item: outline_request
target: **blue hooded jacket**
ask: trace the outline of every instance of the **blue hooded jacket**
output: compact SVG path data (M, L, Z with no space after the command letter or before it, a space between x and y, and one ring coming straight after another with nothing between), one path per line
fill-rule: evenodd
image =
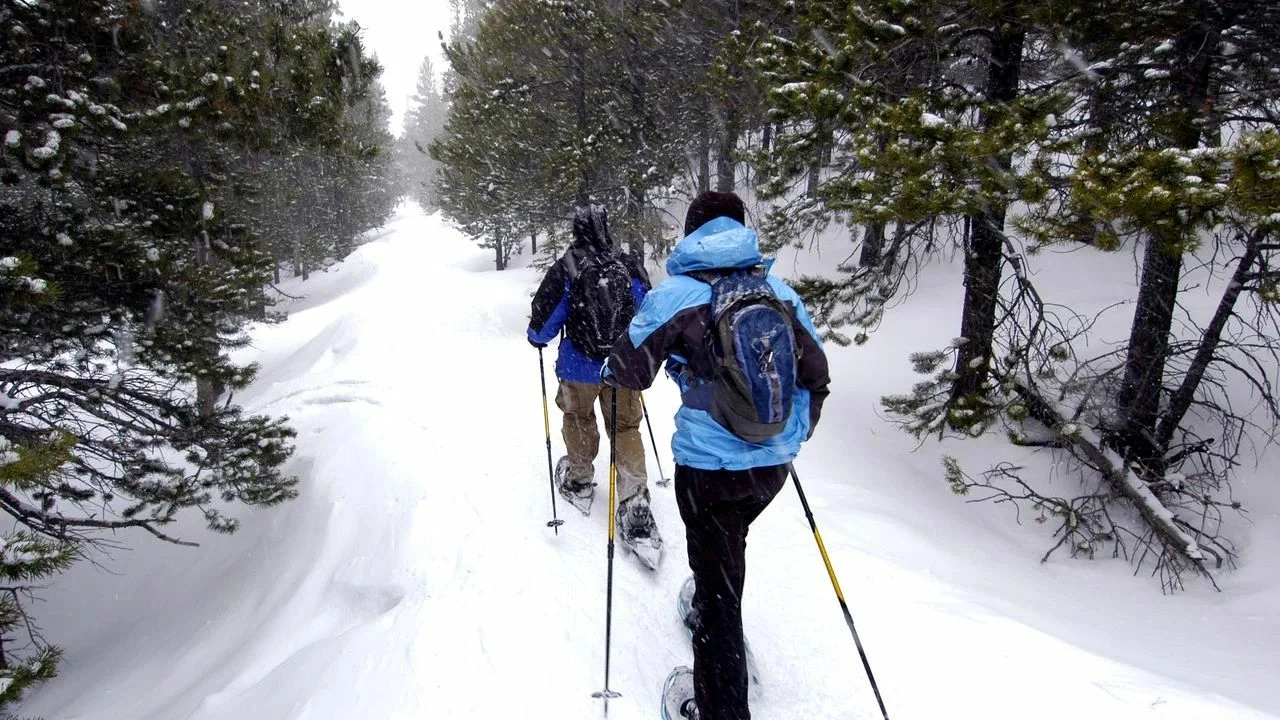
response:
M624 337L616 343L603 373L618 385L642 390L649 387L665 359L668 373L684 393L711 376L712 361L704 343L710 319L711 286L689 273L769 265L759 252L757 234L731 218L719 217L703 225L680 242L666 262L670 278L649 291ZM794 309L793 323L799 354L792 412L784 431L763 443L747 442L716 422L708 411L683 403L675 417L676 431L671 444L677 464L705 470L738 470L783 464L792 461L819 418L822 403L828 393L829 374L820 339L798 294L782 281L769 275L767 281L779 299Z

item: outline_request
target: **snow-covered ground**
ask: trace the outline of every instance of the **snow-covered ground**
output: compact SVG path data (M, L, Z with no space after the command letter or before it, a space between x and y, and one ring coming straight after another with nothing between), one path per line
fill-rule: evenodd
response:
M598 718L604 677L606 529L603 495L589 519L559 503L565 526L552 534L537 355L523 339L535 270L493 271L489 255L442 221L406 205L384 233L331 271L283 288L300 296L287 323L257 328L246 357L262 364L260 378L236 399L255 412L288 415L299 434L291 471L302 477L301 498L279 509L240 512L245 527L231 538L202 535L197 519L178 533L203 543L198 549L169 546L137 534L119 538L134 549L81 565L57 582L37 611L51 639L67 649L61 677L39 688L19 710L48 720L506 718ZM938 456L950 451L977 472L994 455L1047 465L1045 456L1015 455L1000 440L920 445L877 416L880 395L907 390L914 380L905 354L945 343L959 323L956 283L923 284L866 347L831 350L833 390L823 424L796 464L892 718L899 720L1280 718L1280 559L1280 491L1263 485L1275 472L1243 478L1239 493L1253 508L1238 570L1220 575L1221 594L1198 582L1172 597L1120 560L1037 562L1047 546L1046 527L1013 524L1008 508L962 503L943 482ZM795 493L789 486L752 529L744 622L764 679L752 711L759 719L876 718L879 714ZM672 666L692 662L674 595L687 572L682 529L671 490L654 486L655 511L668 543L663 567L652 574L621 552L616 559L610 688L623 694L608 707L617 720L656 718L661 682ZM667 475L673 468L667 445L678 397L662 380L646 396ZM558 413L551 403L554 447L559 456Z

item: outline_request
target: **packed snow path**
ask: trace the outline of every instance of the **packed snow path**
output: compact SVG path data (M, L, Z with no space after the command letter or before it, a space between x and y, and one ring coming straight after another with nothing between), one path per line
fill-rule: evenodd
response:
M245 527L232 537L208 537L191 521L176 534L203 542L196 550L163 545L140 535L121 536L133 549L100 560L111 573L83 564L56 586L40 617L67 653L62 677L42 687L20 710L54 720L452 718L593 718L602 712L590 693L603 687L607 492L599 493L590 519L560 502L561 533L552 534L537 356L523 339L534 270L492 271L491 255L411 205L342 265L284 289L306 297L287 306L288 322L258 328L246 355L263 368L255 384L235 399L254 412L288 415L299 434L291 471L302 478L301 498L278 509L240 512ZM1280 710L1273 684L1280 662L1274 573L1241 573L1228 594L1191 591L1165 599L1121 563L1037 562L1044 540L1002 514L966 506L946 493L932 445L913 455L914 442L875 417L875 397L913 381L902 355L921 341L887 335L877 352L833 351L833 393L824 425L797 464L890 712L894 720L1174 718L1265 718ZM766 683L752 708L759 720L876 718L879 714L792 487L788 487L752 530L744 621ZM675 594L686 573L683 533L671 491L653 485L655 513L668 542L664 565L654 574L618 551L613 612L611 719L657 718L661 682L672 666L692 662L686 635L676 617ZM668 443L677 396L662 380L646 395L666 473L673 472ZM553 446L560 455L559 417L552 401ZM548 392L554 394L553 347L547 354ZM607 448L596 474L607 479Z

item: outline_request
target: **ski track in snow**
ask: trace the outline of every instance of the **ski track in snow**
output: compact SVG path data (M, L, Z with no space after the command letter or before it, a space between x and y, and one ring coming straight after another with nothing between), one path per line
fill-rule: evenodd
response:
M236 510L245 527L231 537L209 536L188 518L176 533L203 543L196 551L124 535L133 551L99 559L111 574L83 563L56 583L38 617L67 652L61 677L39 688L19 710L51 720L450 718L599 718L602 707L590 694L604 687L607 444L602 446L593 516L585 518L557 497L561 531L552 533L537 356L523 340L534 271L491 272L492 258L439 219L406 205L384 233L334 269L285 288L302 296L283 325L259 327L244 357L262 364L256 383L236 398L250 411L289 416L299 436L290 470L302 479L300 499L268 511ZM1006 517L977 532L962 528L963 503L947 496L933 457L909 455L913 442L867 413L865 403L898 382L892 373L845 394L866 372L853 352L833 352L834 395L816 439L796 463L893 719L1276 718L1280 705L1264 680L1280 668L1272 575L1264 592L1217 596L1193 592L1165 599L1122 567L1036 563L1041 548ZM793 488L788 486L752 529L744 623L764 677L752 711L758 719L880 717ZM692 663L688 640L676 614L675 595L687 572L682 529L671 488L662 488L650 454L650 485L667 552L658 572L647 571L619 547L616 552L610 687L623 695L609 704L609 718L656 719L661 683L672 666ZM674 470L668 448L677 394L663 379L645 395L668 477ZM561 455L552 348L545 353L555 460ZM1203 613L1220 604L1227 619L1195 632ZM973 532L972 545L995 542L976 551L953 540Z

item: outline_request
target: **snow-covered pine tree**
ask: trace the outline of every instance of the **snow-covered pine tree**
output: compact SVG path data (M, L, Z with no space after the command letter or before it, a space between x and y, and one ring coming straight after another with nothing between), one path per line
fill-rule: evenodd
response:
M424 208L430 211L438 208L437 192L435 187L438 164L428 153L427 148L442 132L449 105L431 57L427 55L420 66L414 95L409 98L409 104L403 120L401 134L395 143L397 168L403 181L403 193L415 199Z
M212 531L231 532L238 524L230 512L237 503L272 505L295 496L296 480L281 473L293 433L283 422L241 413L226 394L250 382L254 369L231 362L226 351L245 343L244 325L269 305L264 292L274 267L272 226L284 211L320 210L335 204L332 192L303 208L282 208L265 201L272 164L304 150L359 159L377 155L369 138L353 138L352 127L377 71L355 40L357 31L332 28L327 2L180 3L87 0L55 3L3 3L0 10L7 41L0 45L0 432L5 462L0 467L0 507L19 527L5 542L4 569L20 600L24 584L90 551L103 534L134 528L177 543L164 529L182 513L199 513ZM38 637L23 645L8 642L5 630L26 604L0 605L3 662L16 673L27 663L26 679L8 676L5 699L28 681L48 676L56 657ZM380 207L354 202L343 208L347 238L383 218L392 198L386 193ZM366 164L352 163L346 182L382 186ZM385 113L365 113L385 132Z
M1184 569L1203 571L1231 562L1235 546L1223 535L1223 513L1236 508L1228 483L1244 447L1272 441L1280 412L1267 379L1280 365L1280 347L1274 331L1275 236L1280 198L1274 190L1280 164L1277 70L1280 66L1280 9L1265 4L1185 1L1161 3L1135 2L1075 9L1066 36L1094 81L1058 131L1086 136L1085 145L1066 162L1059 194L1023 224L1042 243L1086 240L1104 248L1141 248L1139 294L1122 363L1103 358L1074 374L1075 385L1029 399L1032 407L1046 396L1066 397L1097 448L1115 453L1104 461L1115 469L1113 486L1139 508L1151 531L1135 539L1150 552L1167 589L1179 586ZM1191 262L1228 279L1214 313L1201 326L1183 302L1185 266ZM1263 399L1259 413L1241 412L1257 398Z
M680 66L672 50L680 45L674 35L681 27L669 4L660 0L615 0L604 5L605 20L625 42L616 44L614 63L624 71L608 90L613 97L606 102L613 110L612 121L622 129L627 140L624 149L617 153L613 171L621 191L606 191L606 197L614 198L623 211L615 214L612 223L615 239L638 259L669 246L670 234L659 208L672 200L673 181L684 170L687 139L677 121L680 107L693 92L688 69Z
M659 208L667 199L683 164L682 149L692 136L678 125L695 94L704 107L711 101L704 78L681 60L688 26L682 23L686 9L653 0L599 0L571 3L554 0L509 0L493 3L480 22L474 42L450 42L447 53L453 75L450 87L451 110L445 132L432 150L442 167L440 191L446 211L473 229L471 233L495 249L497 265L518 239L565 224L570 206L589 199L611 205L619 240L640 254L663 234Z
M46 641L40 630L26 611L26 604L32 601L35 593L48 578L70 566L80 555L76 543L21 529L0 536L0 630L0 710L17 700L30 687L54 676L61 656L60 650ZM5 436L0 436L0 493L12 497L28 488L38 487L72 458L74 438L64 435L49 443L24 447L11 443Z
M796 12L790 34L777 34L763 44L757 62L768 85L768 119L774 131L771 145L756 155L761 195L775 204L761 225L767 244L808 246L833 224L847 224L852 235L862 228L862 236L840 268L843 278L807 278L799 285L829 339L841 344L863 341L882 320L884 308L927 259L945 244L935 240L935 219L945 212L945 204L934 204L933 186L943 179L929 171L928 143L916 140L909 127L933 131L942 119L937 108L926 108L928 89L938 86L944 64L934 47L946 41L947 31L934 4L897 6L884 3L848 8L842 3L812 2Z
M597 189L616 184L612 171L627 135L612 122L605 61L611 48L597 3L572 3L555 0L511 0L494 4L480 21L474 43L450 43L446 53L457 79L443 135L432 145L432 156L441 163L439 191L442 207L486 247L495 248L495 266L503 269L515 246L531 230L567 217L571 206L595 195Z
M966 299L958 341L950 347L956 358L935 380L893 406L918 418L911 423L920 432L942 426L982 429L992 420L989 400L1002 270L1018 253L1005 242L1006 209L1014 203L1036 203L1045 195L1047 179L1039 157L1054 117L1066 104L1063 79L1076 71L1051 52L1053 21L1049 3L1009 2L931 2L807 3L794 37L778 37L765 46L760 62L772 84L770 120L780 125L774 149L764 163L765 195L786 200L766 222L766 231L778 241L798 242L836 222L864 228L860 259L843 266L844 279L810 279L804 284L833 340L849 342L839 329L852 324L859 342L882 320L884 306L916 269L950 237L959 237L964 248Z
M1211 364L1243 368L1239 345L1222 353L1220 339L1240 295L1273 282L1267 255L1271 224L1256 178L1273 176L1275 86L1257 80L1275 72L1276 11L1226 3L1132 3L1103 12L1088 4L999 1L960 3L864 3L845 9L829 2L807 4L809 31L775 41L764 64L775 84L773 117L785 123L773 156L771 194L796 198L769 227L791 239L842 218L863 226L882 258L885 221L900 229L931 225L948 216L964 220L966 300L961 334L946 350L914 355L918 371L936 374L908 395L885 398L916 432L947 427L981 433L1002 409L1016 423L1030 419L1051 431L1045 442L1067 449L1104 479L1113 492L1054 502L999 465L976 481L949 465L947 479L959 488L981 487L996 497L1054 509L1073 554L1109 542L1136 560L1152 548L1167 588L1177 586L1184 563L1229 558L1231 545L1218 537L1218 519L1231 502L1217 495L1247 421L1229 412L1230 398L1207 400L1195 389ZM1036 244L1080 242L1115 248L1124 237L1146 240L1143 282L1126 363L1097 375L1106 358L1078 358L1070 335L1046 313L1027 274L1016 229ZM1189 343L1170 334L1181 256L1209 238L1231 252L1212 252L1235 277L1203 335ZM848 281L814 280L821 318L831 325L870 326L896 288L874 264L850 263ZM1177 424L1194 403L1199 417L1223 417L1223 437L1233 435L1228 452ZM1274 363L1275 347L1257 328L1273 321L1266 307L1242 333ZM836 145L819 181L797 193L829 136ZM1166 378L1172 363L1188 368L1174 388ZM1118 498L1131 501L1132 517L1109 509ZM1195 472L1166 477L1164 470L1191 462Z

